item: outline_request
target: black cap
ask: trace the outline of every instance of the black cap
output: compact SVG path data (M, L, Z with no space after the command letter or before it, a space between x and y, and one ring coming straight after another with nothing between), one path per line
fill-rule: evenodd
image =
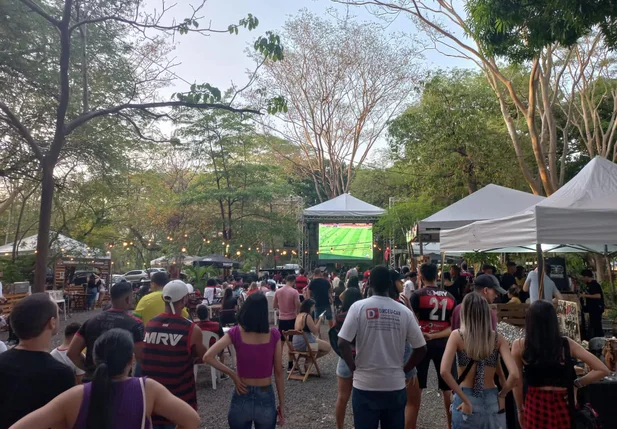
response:
M498 279L493 275L487 274L483 274L478 276L474 279L474 287L483 287L490 288L494 289L501 294L505 294L507 293L500 285Z
M392 282L398 281L400 280L404 280L405 276L397 271L398 270L390 269L390 275Z

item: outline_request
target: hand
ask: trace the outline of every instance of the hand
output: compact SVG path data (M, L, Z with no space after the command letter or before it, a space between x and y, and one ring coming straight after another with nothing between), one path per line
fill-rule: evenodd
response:
M433 334L427 333L425 333L423 334L426 341L430 341L433 340Z
M518 412L518 419L519 425L521 429L525 429L524 424L524 411L521 409L519 409Z
M284 416L283 407L279 405L279 406L277 409L279 416L277 423L277 424L281 426L284 425Z
M235 385L236 391L239 395L247 394L249 392L248 391L245 384L240 378L237 373L235 373L231 376Z
M472 405L471 402L467 401L468 402L464 402L456 408L458 410L465 414L471 415L473 411Z
M505 395L502 396L502 392L499 392L498 397L498 401L499 411L504 410L505 408Z
M406 306L411 309L411 306L410 301L408 297L406 297L404 293L400 293L402 294L399 294L399 301L400 301Z

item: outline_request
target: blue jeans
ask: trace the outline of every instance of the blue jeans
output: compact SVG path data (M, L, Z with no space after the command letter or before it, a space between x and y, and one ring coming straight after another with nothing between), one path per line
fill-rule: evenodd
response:
M247 386L248 393L244 395L240 395L234 390L228 415L228 421L230 429L252 429L253 422L255 429L275 429L277 420L277 415L275 397L272 386L262 387Z
M381 423L381 429L404 429L405 423L405 407L407 400L406 389L395 391L366 391L354 388L352 394L352 403L354 419L354 424L356 429L377 429Z
M403 365L405 365L411 356L412 354L412 348L410 344L409 343L405 343L405 348L403 360ZM417 376L417 370L418 369L414 368L413 369L406 373L405 372L405 376L406 380L409 380Z
M463 404L461 399L458 395L454 394L453 401L451 406L452 420L452 429L506 429L506 418L505 409L500 410L498 396L498 388L484 389L480 397L476 397L472 395L474 389L463 387L461 388L472 404L472 415L466 414L456 408Z
M87 291L87 305L89 309L93 309L96 299L96 295L98 291L98 288L88 288Z

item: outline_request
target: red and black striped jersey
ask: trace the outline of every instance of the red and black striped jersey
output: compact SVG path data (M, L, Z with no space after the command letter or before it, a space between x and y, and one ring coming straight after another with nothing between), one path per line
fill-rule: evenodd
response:
M451 319L453 310L456 305L456 300L448 291L431 286L425 286L427 287L414 291L410 299L412 308L418 319L419 324L423 333L434 333L439 332L451 326Z
M194 328L199 329L194 323L179 315L161 313L147 323L145 330L142 371L143 375L152 378L166 387L173 394L187 403L197 410L196 390L193 368L194 359L192 353L190 340ZM172 423L159 416L153 415L152 419L153 425L166 425Z

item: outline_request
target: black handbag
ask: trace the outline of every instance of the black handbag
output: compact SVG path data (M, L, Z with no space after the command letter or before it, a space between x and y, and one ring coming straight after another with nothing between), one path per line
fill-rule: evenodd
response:
M571 419L571 429L597 429L601 428L598 413L593 409L589 403L581 405L575 406L574 385L574 375L575 377L574 364L571 355L569 343L566 337L564 340L564 348L565 364L568 369L568 373L573 375L569 380L567 389L568 393L568 403Z

